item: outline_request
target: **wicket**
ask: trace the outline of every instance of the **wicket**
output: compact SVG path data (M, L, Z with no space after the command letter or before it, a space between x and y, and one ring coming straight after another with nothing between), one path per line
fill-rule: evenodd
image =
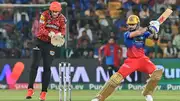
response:
M60 63L59 64L59 80L60 78L59 83L59 101L66 101L71 101L71 67L70 69L71 63L66 62L62 62ZM63 89L64 91L64 100L63 99ZM68 75L68 79L67 81L67 77ZM63 76L62 74L63 71ZM62 84L63 81L63 86Z

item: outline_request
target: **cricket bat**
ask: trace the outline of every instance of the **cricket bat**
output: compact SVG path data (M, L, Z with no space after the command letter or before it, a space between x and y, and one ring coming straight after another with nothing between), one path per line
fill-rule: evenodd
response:
M170 16L173 11L171 9L167 8L165 12L164 11L162 15L161 13L161 16L156 20L159 21L160 25L161 24Z

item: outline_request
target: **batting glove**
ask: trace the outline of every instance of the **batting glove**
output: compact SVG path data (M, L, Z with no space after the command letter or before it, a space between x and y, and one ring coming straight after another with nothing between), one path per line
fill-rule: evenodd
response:
M148 27L148 32L149 30L152 34L160 32L159 31L160 23L157 21L151 21L149 26Z

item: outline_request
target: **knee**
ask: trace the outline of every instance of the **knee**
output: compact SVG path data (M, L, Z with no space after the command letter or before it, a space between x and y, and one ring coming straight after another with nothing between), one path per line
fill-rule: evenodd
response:
M122 75L123 78L126 78L127 74L123 72L125 71L122 70L118 70L117 72Z
M160 80L162 76L163 72L163 69L158 69L154 71L150 76L151 79L154 80Z
M123 79L123 76L119 73L117 72L111 76L110 80L109 80L113 87L114 85L115 87L119 85Z

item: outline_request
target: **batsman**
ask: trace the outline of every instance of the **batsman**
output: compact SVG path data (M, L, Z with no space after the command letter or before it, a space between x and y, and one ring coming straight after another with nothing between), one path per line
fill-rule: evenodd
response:
M51 72L50 69L53 59L55 55L55 47L60 47L64 44L65 40L64 38L66 29L66 20L65 16L61 13L62 8L60 3L56 1L55 1L50 4L49 10L44 11L41 15L39 23L40 23L39 27L39 31L38 31L36 40L34 40L33 57L33 59L29 75L29 81L28 88L27 92L26 99L31 99L33 94L34 94L33 84L34 84L37 73L38 67L41 59L42 57L43 63L42 84L42 90L40 94L40 100L43 101L46 99L47 89L49 84Z
M146 101L153 101L153 99L152 95L157 85L159 80L161 79L163 72L163 70L161 69L157 69L156 67L145 54L144 49L145 43L145 39L147 38L151 38L155 40L158 40L158 33L160 25L161 24L157 21L151 21L149 26L144 28L140 28L140 20L138 16L134 15L130 15L128 18L126 24L127 22L128 31L124 33L124 42L127 48L128 48L127 53L127 59L125 60L123 65L119 68L118 72L117 72L111 76L111 77L105 84L101 90L96 96L95 98L90 101L104 101L107 97L111 95L117 86L119 86L121 82L125 77L129 75L133 72L137 70L138 71L146 73L150 75L150 78L148 79L143 91L142 90L142 95L145 97Z

